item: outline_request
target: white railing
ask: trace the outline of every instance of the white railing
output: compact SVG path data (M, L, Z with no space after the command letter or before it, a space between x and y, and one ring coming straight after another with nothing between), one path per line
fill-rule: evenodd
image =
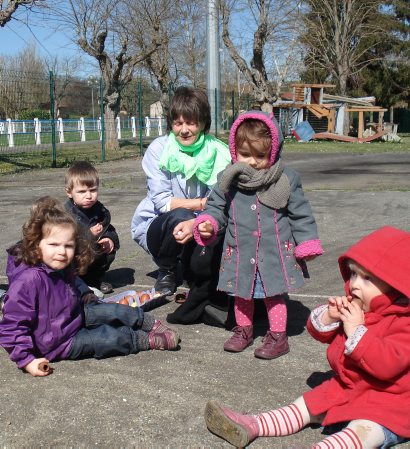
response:
M51 143L52 121L35 118L34 120L11 120L13 119L0 120L0 148L5 147L12 147L24 145L38 145ZM82 118L78 119L64 119L60 118L55 121L55 131L58 143L81 142L100 140L102 139L102 125L101 118L95 119ZM115 125L116 132L118 139L127 138L137 138L140 128L140 123L138 118L134 117L117 117ZM142 121L142 131L145 136L159 136L163 135L167 123L163 117L145 117Z

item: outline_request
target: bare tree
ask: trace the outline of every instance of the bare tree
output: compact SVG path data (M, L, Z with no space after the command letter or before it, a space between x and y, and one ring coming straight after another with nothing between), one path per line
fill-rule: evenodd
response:
M298 10L299 2L288 0L219 0L219 8L222 24L222 39L231 57L244 77L257 101L263 110L272 111L271 104L277 97L277 90L274 85L273 73L269 71L269 60L275 59L266 55L267 46L274 39L293 33L297 22L294 16ZM233 16L242 18L241 24L242 30L238 30L244 39L249 33L253 35L251 45L242 38L243 48L241 53L238 39L233 36ZM251 56L248 64L247 55Z
M141 62L141 66L147 70L154 82L160 88L162 105L166 110L169 98L170 87L181 82L188 82L196 86L203 84L204 80L204 62L206 48L203 44L205 39L205 21L203 2L194 2L186 0L141 0L137 2L130 0L127 3L127 11L122 22L138 52L142 52L151 45L153 41L160 43L156 49Z
M32 7L40 4L44 0L0 0L0 27L4 27L6 23L10 21L16 12L19 7L31 8Z
M127 34L131 37L132 44L135 52L141 52L145 53L147 49L151 47L153 42L159 43L156 49L140 61L140 65L148 70L151 76L153 76L161 92L161 104L167 105L169 85L176 82L177 73L171 65L170 41L175 33L175 28L171 19L173 16L177 1L173 0L140 0L137 2L130 0L126 2L126 13L123 17L122 25Z
M3 112L1 113L8 118L18 118L21 112L29 109L33 110L42 108L47 104L48 98L48 79L43 59L39 56L35 44L31 44L14 56L0 57L0 108Z
M60 3L60 7L57 11L59 21L74 32L76 42L83 51L96 60L98 64L103 82L103 92L102 97L106 127L106 148L118 148L118 142L115 129L115 120L120 110L122 89L132 80L135 67L154 52L159 44L154 39L139 53L130 44L129 35L125 32L122 22L125 11L125 2L120 0L69 0Z
M337 85L337 91L344 96L347 92L348 80L356 75L379 57L370 50L385 38L378 17L378 9L381 1L371 0L308 0L307 4L308 10L304 16L305 31L301 37L302 43L306 46L307 52L306 62L308 66L322 69Z
M206 45L203 44L206 42L206 1L185 1L181 3L176 19L178 22L180 31L176 35L176 39L173 40L172 45L175 64L178 68L181 81L188 82L196 87L205 87L206 81L206 69L205 65L206 57Z
M72 92L74 90L74 83L79 82L75 75L81 64L80 58L69 56L57 57L59 56L51 56L44 59L44 62L48 72L52 72L54 79L54 90L53 94L54 98L54 111L57 117L58 113L61 112L61 105L68 96L72 96ZM77 94L81 99L84 104L84 97Z

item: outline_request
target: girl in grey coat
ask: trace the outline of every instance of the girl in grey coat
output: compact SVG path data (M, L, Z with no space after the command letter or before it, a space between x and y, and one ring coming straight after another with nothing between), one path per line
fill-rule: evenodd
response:
M283 139L275 119L260 111L250 111L239 116L230 130L229 147L233 162L218 176L218 182L208 199L204 212L197 217L194 226L194 235L197 242L204 246L211 244L218 234L225 232L224 249L221 261L218 289L227 292L235 297L234 307L236 323L232 337L224 343L224 350L232 352L240 352L253 343L253 325L254 299L263 298L268 313L269 329L260 346L254 351L257 358L272 359L287 353L289 349L286 333L287 310L286 303L287 293L302 286L304 282L305 262L323 253L311 207L304 195L299 175L293 169L283 166L280 155Z

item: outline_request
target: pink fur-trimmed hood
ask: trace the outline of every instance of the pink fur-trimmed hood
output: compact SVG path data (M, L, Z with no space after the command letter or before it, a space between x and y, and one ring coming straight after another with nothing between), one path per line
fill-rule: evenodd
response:
M246 120L252 119L259 120L265 123L271 132L272 140L272 147L270 161L270 166L273 165L280 155L283 143L283 136L278 124L274 116L264 112L255 110L246 112L239 115L233 124L230 130L229 141L229 148L233 163L237 162L235 140L236 131L239 125Z

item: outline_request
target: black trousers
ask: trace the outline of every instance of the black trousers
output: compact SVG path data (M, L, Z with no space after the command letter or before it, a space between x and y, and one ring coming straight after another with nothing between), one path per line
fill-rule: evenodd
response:
M171 271L175 271L180 260L189 258L192 251L193 244L182 245L176 241L173 235L173 231L176 225L182 222L195 218L194 213L188 209L178 208L160 215L154 219L148 229L147 236L147 246L153 258L159 269Z
M167 315L167 322L177 324L190 324L200 322L211 325L220 326L220 324L212 321L207 315L204 310L207 305L212 305L220 309L229 311L229 298L227 294L216 289L218 283L220 263L223 247L224 236L220 235L213 244L203 247L195 244L192 250L190 257L189 264L185 264L185 277L190 288L187 300L182 304L172 313Z
M96 257L92 264L88 268L86 274L81 276L85 283L91 287L100 288L103 279L105 274L109 269L110 266L115 259L116 255L116 251L112 251L111 253L107 254L103 253L97 244L96 251Z

